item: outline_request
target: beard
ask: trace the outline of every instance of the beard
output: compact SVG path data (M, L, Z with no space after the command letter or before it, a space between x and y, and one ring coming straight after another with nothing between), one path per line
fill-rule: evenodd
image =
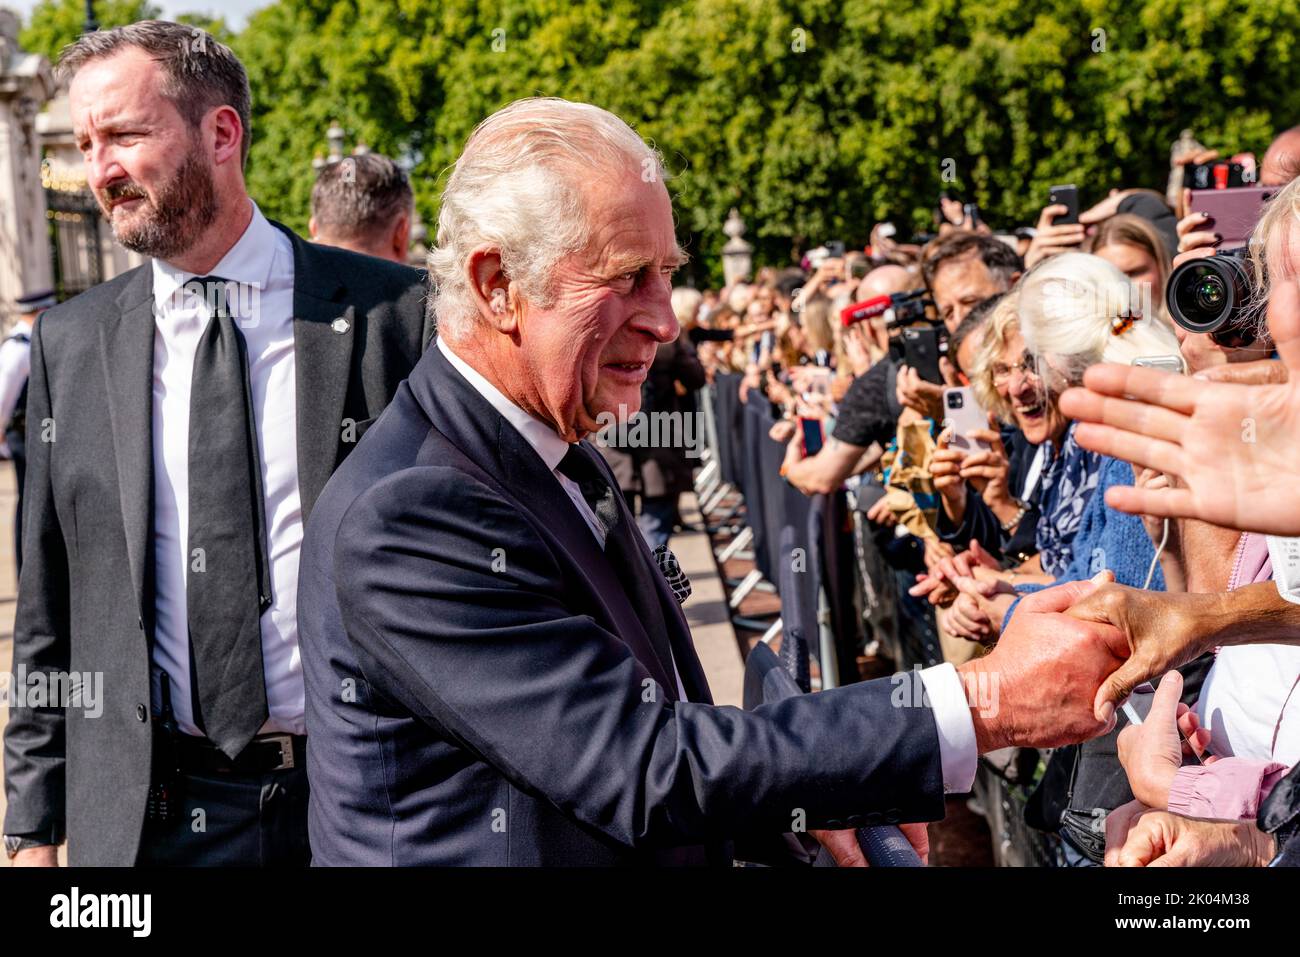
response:
M133 181L117 184L100 191L100 202L110 223L115 239L127 249L155 258L166 260L177 257L193 246L202 232L214 222L217 214L215 191L210 171L202 162L197 152L190 152L173 176L156 190L156 198L151 198L145 190ZM131 213L108 208L108 202L124 198L138 198L143 202Z

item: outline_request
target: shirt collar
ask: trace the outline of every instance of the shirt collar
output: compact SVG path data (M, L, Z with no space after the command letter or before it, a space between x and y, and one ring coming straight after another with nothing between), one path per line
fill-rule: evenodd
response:
M255 202L250 197L249 202L252 207L252 218L241 236L209 274L261 290L267 286L276 252L278 231L263 215ZM152 259L154 301L160 313L183 285L198 274L185 271L161 259Z
M454 367L484 399L513 426L538 454L549 470L555 471L571 445L558 435L552 427L524 411L503 394L476 370L454 353L443 338L438 337L437 347Z

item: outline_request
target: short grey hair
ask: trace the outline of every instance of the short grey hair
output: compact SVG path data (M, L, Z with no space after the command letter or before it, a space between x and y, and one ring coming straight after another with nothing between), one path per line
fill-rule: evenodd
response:
M311 213L319 226L341 238L354 239L369 237L391 227L399 215L411 212L414 199L408 178L399 165L389 158L375 152L346 157L326 164L319 172L311 193Z
M478 313L464 267L473 248L486 244L499 248L503 269L529 301L541 306L551 305L550 271L561 258L582 248L590 234L579 186L605 164L619 164L642 175L669 179L661 155L616 115L593 105L556 98L533 97L515 101L482 121L470 136L442 194L436 241L427 258L432 287L428 308L436 314L439 331L455 339L469 333Z
M213 108L228 105L238 113L243 129L241 148L241 166L246 166L251 142L251 94L246 70L231 49L200 28L163 20L144 20L107 30L85 33L61 51L58 61L59 78L68 83L81 68L91 61L108 58L128 48L140 49L161 66L163 76L162 95L172 102L192 129L196 129L204 116Z

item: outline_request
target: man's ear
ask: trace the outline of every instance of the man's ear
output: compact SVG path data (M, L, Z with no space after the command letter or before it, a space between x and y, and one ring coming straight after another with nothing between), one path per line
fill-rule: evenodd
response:
M238 113L234 108L224 105L216 108L206 119L211 125L214 149L214 160L217 165L233 160L237 166L242 166L242 148L243 126Z
M397 219L392 236L392 250L399 261L405 262L408 256L410 248L411 220L408 214L404 213Z
M503 270L499 250L493 246L479 246L471 252L465 264L466 276L479 312L483 319L499 332L512 335L517 329L517 318L511 296L511 282Z
M317 221L314 215L309 218L308 226L309 236L312 241L316 241L318 233Z

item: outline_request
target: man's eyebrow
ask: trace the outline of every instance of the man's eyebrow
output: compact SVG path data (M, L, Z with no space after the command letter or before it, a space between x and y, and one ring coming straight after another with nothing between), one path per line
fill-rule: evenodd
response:
M637 271L657 264L655 259L641 255L617 256L610 261L606 271L612 275ZM684 265L689 261L689 256L679 247L675 247L673 251L661 261L663 266L676 269Z

